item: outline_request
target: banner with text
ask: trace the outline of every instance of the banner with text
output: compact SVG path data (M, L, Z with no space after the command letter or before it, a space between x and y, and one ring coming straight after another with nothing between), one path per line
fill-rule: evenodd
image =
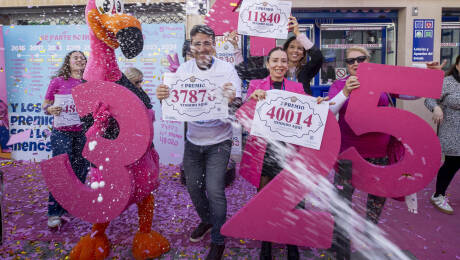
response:
M20 160L41 160L51 157L49 135L49 131L52 127L53 117L44 114L41 107L50 80L62 64L65 56L71 50L81 50L88 58L90 45L87 25L39 25L37 26L5 26L2 31L5 42L5 56L9 113L10 123L10 134L31 130L30 137L13 146L13 158ZM161 122L161 108L154 94L155 87L161 82L161 75L169 64L165 55L175 52L180 52L184 39L184 26L180 24L143 24L144 50L138 57L128 60L117 49L117 58L121 71L128 67L134 66L143 71L145 81L143 87L150 97L156 113L155 132L155 145L160 154L160 162L165 163L177 163L181 161L183 150L183 123Z

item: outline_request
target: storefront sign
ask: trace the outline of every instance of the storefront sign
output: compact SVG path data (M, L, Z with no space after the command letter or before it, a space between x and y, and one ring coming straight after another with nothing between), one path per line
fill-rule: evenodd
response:
M368 49L380 49L382 48L382 44L324 44L320 46L323 49L346 49L352 47L358 47L356 46L362 47Z
M441 47L456 47L460 46L460 43L451 42L449 43L441 43Z
M364 31L373 30L382 30L382 27L378 27L362 26L335 26L331 27L327 26L321 26L321 30L326 31L340 31L344 30L349 31L355 31L366 30Z
M180 121L198 121L228 118L228 105L222 93L222 82L220 82L224 75L204 73L199 77L191 74L165 73L164 84L170 87L170 96L162 102L163 120Z
M433 61L434 36L434 19L414 19L413 28L413 47L412 62L426 62Z
M258 102L256 108L253 124L251 131L251 135L273 139L318 150L320 149L329 109L329 106L326 101L321 104L317 104L315 98L286 91L278 90L271 90L267 92L265 100Z
M238 34L280 39L286 39L288 35L288 24L292 3L289 1L256 0L255 0L244 0L241 6L238 23Z

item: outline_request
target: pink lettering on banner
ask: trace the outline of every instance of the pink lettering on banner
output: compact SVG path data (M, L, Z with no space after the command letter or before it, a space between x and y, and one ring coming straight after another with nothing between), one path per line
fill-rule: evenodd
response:
M407 111L390 107L377 107L380 96L383 92L423 97L439 98L441 92L444 73L440 70L433 70L366 63L359 64L358 75L361 85L359 89L352 92L345 119L355 133L359 135L371 132L378 132L391 135L400 140L405 148L404 157L397 163L386 167L378 166L369 163L360 156L354 147L346 150L340 155L340 159L348 159L352 161L353 166L352 185L358 189L376 195L386 197L396 197L408 195L417 192L429 184L436 174L441 162L441 149L439 141L434 131L427 123L417 116ZM378 79L392 79L390 81Z
M235 11L240 4L242 0L216 0L209 13L210 15L205 18L205 23L209 26L215 31L216 35L222 35L226 32L237 30L238 22L238 13ZM267 55L270 50L276 46L276 39L251 36L250 39L251 42L250 47L250 54L253 56L263 56Z
M101 171L105 185L96 189L92 189L79 181L72 170L67 154L57 156L41 163L42 174L50 191L60 204L73 215L87 221L94 223L106 222L115 218L131 203L139 196L140 192L150 191L153 189L147 189L140 191L143 187L137 186L135 175L125 167L138 161L146 152L150 146L153 135L153 127L147 111L144 105L134 94L124 87L111 82L101 81L95 81L82 84L73 89L72 93L79 115L83 116L93 112L96 106L100 102L109 106L110 113L116 119L120 129L118 137L114 140L105 139L90 129L87 134L87 141L82 154Z
M228 221L223 226L221 232L226 236L240 237L286 244L292 244L320 248L330 248L333 226L333 217L329 212L313 211L300 209L296 209L296 205L309 193L309 189L294 174L291 170L299 174L309 174L326 176L336 161L340 146L340 133L338 124L333 114L329 112L323 139L320 150L312 149L294 145L296 152L287 156L286 161L290 165L278 175ZM240 169L240 174L253 184L258 187L266 145L266 140L251 135L246 144ZM254 100L250 100L237 111L237 118L248 131L250 131L256 103ZM266 223L277 223L271 226Z

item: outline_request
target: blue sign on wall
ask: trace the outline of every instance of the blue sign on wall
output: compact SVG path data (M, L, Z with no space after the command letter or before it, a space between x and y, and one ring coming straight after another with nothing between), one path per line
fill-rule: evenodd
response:
M413 28L413 47L412 62L426 62L433 61L434 37L434 19L414 19Z

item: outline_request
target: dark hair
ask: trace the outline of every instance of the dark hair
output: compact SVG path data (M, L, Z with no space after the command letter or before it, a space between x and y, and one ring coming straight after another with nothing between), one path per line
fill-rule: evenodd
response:
M460 72L457 70L456 65L458 65L460 62L460 55L458 55L454 64L452 64L452 65L448 70L445 75L446 77L452 75L457 75L457 78Z
M267 62L268 62L270 58L272 53L279 50L285 52L286 52L283 48L279 47L274 47L276 48L271 49L268 54L267 57Z
M71 76L70 63L70 59L72 54L77 52L82 54L86 61L87 59L83 52L75 50L68 53L67 54L64 59L64 61L63 63L57 72L57 73L51 78L62 77L66 80L68 80ZM83 75L83 70L82 73Z
M307 51L304 47L303 50L303 58L301 59L297 65L296 69L296 76L298 76L297 74L298 74L300 70L300 66L305 63L306 63ZM297 39L296 36L291 36L283 45L283 50L287 52L288 49L291 42Z
M182 55L185 61L186 58L186 55L191 53L191 41L189 40L185 40L182 48Z
M190 33L190 37L192 37L199 33L202 33L212 37L213 42L215 42L215 33L213 29L206 25L196 25L191 29Z

